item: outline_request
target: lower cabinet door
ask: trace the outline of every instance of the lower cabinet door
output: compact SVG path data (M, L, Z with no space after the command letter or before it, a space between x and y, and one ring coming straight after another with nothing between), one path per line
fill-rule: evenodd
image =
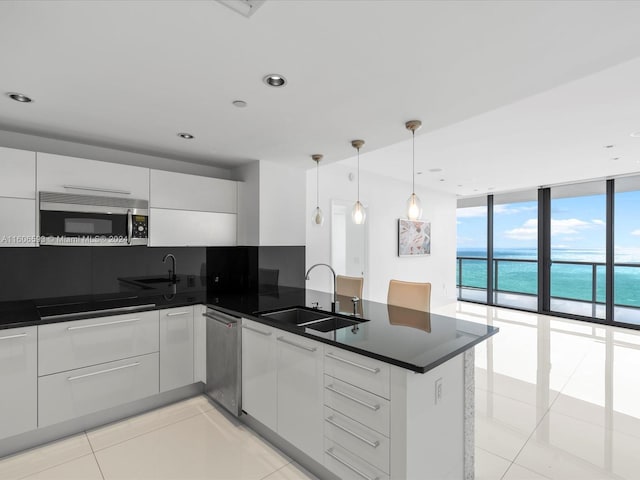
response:
M274 333L275 329L269 326L243 319L242 342L242 409L273 431L277 431L277 392L276 339Z
M323 413L323 344L299 336L276 330L277 358L277 433L305 453L317 461L322 463Z
M388 480L391 478L386 474L331 440L325 438L324 449L324 466L329 470L335 474L342 480Z
M160 391L164 392L194 383L194 331L193 306L168 309L160 311Z
M31 327L0 330L0 438L5 438L35 429L37 425L37 327Z
M38 426L43 427L137 400L159 393L159 365L158 352L146 355L45 376L38 379Z

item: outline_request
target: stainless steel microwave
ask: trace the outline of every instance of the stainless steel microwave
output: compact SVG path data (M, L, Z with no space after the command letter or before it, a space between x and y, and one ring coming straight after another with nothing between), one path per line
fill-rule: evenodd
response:
M148 245L148 217L149 213L147 200L100 196L80 195L40 191L39 196L39 233L41 245L69 245L114 246Z

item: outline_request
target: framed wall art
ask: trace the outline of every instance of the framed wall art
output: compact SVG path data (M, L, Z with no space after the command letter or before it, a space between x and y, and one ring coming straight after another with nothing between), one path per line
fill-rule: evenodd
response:
M398 219L398 256L402 257L413 256L421 256L430 255L431 251L431 226L429 222Z

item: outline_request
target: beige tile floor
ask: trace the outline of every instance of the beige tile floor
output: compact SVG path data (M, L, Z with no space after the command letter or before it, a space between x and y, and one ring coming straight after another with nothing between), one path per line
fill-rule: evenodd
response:
M463 319L490 323L502 329L499 334L476 348L476 480L577 480L640 479L640 332L460 302L449 313ZM116 480L121 479L306 480L315 478L242 424L222 414L202 396L191 399L68 438L0 460L0 479L59 480Z

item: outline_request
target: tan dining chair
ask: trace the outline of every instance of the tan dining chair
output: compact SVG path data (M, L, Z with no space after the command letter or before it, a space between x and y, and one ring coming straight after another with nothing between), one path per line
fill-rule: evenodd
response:
M425 283L409 282L397 280L390 280L389 284L388 293L387 304L425 312L430 312L430 303L431 283Z
M354 277L338 275L336 278L337 285L336 286L336 291L337 295L341 296L350 297L355 297L362 298L363 286L364 281L363 277Z

